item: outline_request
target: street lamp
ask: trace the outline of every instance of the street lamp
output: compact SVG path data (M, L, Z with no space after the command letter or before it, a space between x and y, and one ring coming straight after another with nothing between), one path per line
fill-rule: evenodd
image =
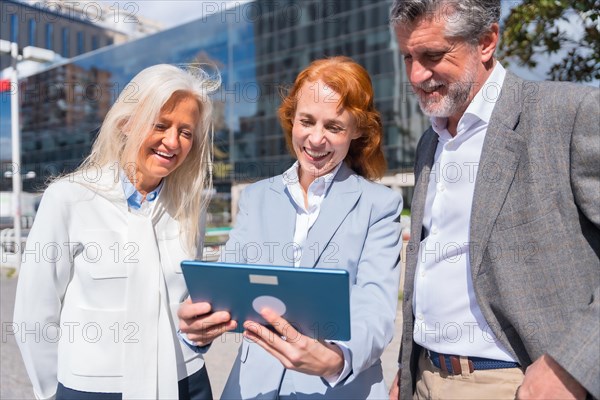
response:
M20 144L19 103L18 71L17 66L18 61L27 59L39 62L49 62L54 61L56 54L52 51L32 46L23 47L23 55L19 54L18 44L4 40L0 40L0 51L3 53L10 53L12 62L11 81L11 140L12 162L16 168L21 168L21 148ZM16 267L19 268L21 263L21 204L22 178L20 173L15 173L12 177L13 201L13 228L16 246Z

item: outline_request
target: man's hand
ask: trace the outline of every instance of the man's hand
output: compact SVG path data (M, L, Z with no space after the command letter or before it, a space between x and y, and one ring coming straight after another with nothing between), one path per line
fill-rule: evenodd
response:
M526 369L524 381L517 391L517 400L528 399L585 399L586 395L586 390L565 370L549 355L544 354Z
M236 328L237 322L232 320L228 312L223 311L212 313L210 304L205 302L194 303L188 298L185 302L181 303L177 313L180 320L179 325L181 332L187 334L187 338L195 343L199 346L205 346L209 344L222 334Z
M398 369L397 373L391 386L389 393L389 400L399 400L399 387L400 381L401 369Z

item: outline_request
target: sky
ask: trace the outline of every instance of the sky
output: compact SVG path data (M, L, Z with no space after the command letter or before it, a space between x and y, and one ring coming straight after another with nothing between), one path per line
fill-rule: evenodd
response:
M110 6L117 4L128 12L162 23L165 28L169 28L186 23L203 16L242 4L246 3L251 0L171 0L167 1L163 0L139 0L134 2L130 1L116 1L102 0L102 2Z

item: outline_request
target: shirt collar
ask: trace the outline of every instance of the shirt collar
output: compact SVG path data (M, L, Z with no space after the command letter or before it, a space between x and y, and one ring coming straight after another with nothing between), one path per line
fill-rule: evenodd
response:
M304 209L304 198L302 189L300 185L298 173L299 167L299 163L297 160L289 169L282 174L283 183L296 205L302 209ZM335 176L341 167L343 160L330 172L322 176L315 179L309 186L307 193L309 205L310 210L314 205L312 199L323 198L333 181Z
M496 102L500 96L500 91L506 75L506 71L500 63L496 62L492 72L483 85L479 90L460 119L457 128L457 136L464 132L477 121L481 121L487 124L490 119ZM439 136L446 131L448 118L444 117L430 117L432 127Z
M500 91L505 78L506 72L502 65L498 61L496 64L487 80L477 93L465 112L465 115L474 115L486 123L489 123L496 101L500 98Z
M121 168L120 173L121 181L125 197L129 206L134 209L141 209L143 200L143 195L136 189L122 169ZM146 195L145 201L151 202L155 201L162 188L164 184L164 179L162 179L158 186L154 190L150 192Z
M309 186L309 191L317 194L321 194L325 192L331 185L335 176L341 167L343 160L330 172L322 176L316 178ZM295 185L300 185L298 172L299 168L299 163L297 160L288 170L284 172L282 176L284 185L288 187Z

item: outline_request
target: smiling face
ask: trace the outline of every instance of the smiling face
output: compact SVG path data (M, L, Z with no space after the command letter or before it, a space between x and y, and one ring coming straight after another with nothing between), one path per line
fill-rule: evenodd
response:
M135 183L136 189L143 194L147 193L156 188L162 179L170 174L182 164L191 150L195 130L200 120L200 112L198 103L192 96L173 96L162 108L158 117L142 144L137 157Z
M396 32L400 49L404 59L408 78L418 98L421 109L426 115L434 117L447 117L457 122L491 72L484 64L491 59L495 47L494 32L484 36L479 45L471 45L465 40L449 38L445 35L445 21L441 18L421 18L409 25L396 26Z
M298 92L297 102L292 129L292 145L300 166L299 174L302 187L306 190L312 181L332 171L346 157L352 140L360 137L354 119L348 111L340 107L340 95L327 86L322 80L314 82L307 81Z

